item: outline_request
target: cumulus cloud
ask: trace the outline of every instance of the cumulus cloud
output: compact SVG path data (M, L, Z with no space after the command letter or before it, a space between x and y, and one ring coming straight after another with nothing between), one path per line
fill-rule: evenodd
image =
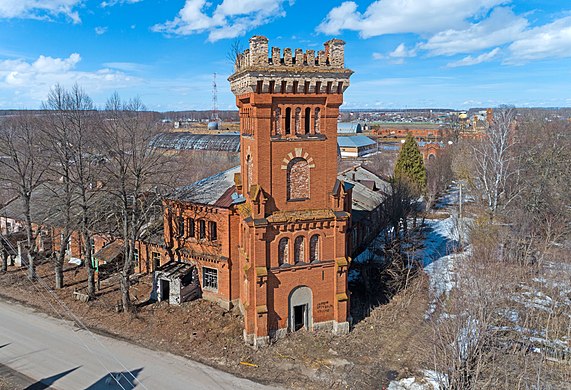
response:
M238 0L225 0L212 10L212 4L204 0L186 0L185 5L174 19L152 27L152 31L178 35L188 35L205 32L209 33L208 40L212 42L228 38L242 36L251 29L268 23L276 18L285 16L284 3L288 2L291 6L295 0L252 0L248 1Z
M425 43L420 46L420 48L427 51L432 55L452 55L460 53L470 53L509 43L525 31L528 25L528 21L524 18L520 16L516 16L510 8L502 7L498 7L492 11L489 17L477 23L470 24L467 28L459 30L449 29L438 33L433 36Z
M70 86L76 83L89 90L115 89L135 83L137 79L119 71L104 68L91 72L77 70L76 68L82 57L76 52L65 58L57 58L41 55L33 62L27 62L23 60L0 60L0 90L9 91L17 95L24 95L39 102L45 98L50 88L57 83L66 86Z
M347 1L332 9L317 28L318 31L329 35L339 34L343 30L357 31L364 38L388 34L404 33L431 34L448 29L460 29L465 28L467 19L483 16L490 10L499 5L508 3L512 0L378 0L371 3L363 13L359 12L357 3L353 1Z
M510 54L505 63L523 63L534 60L539 60L549 58L558 58L571 57L571 16L567 16L554 21L551 23L530 29L516 39L508 48Z
M18 18L41 19L48 19L52 17L63 15L70 19L75 23L79 23L81 20L75 8L81 4L82 0L0 0L0 18Z
M489 52L485 53L478 56L474 57L470 55L465 57L460 60L450 63L446 66L451 67L455 67L470 66L490 61L498 56L501 50L500 48L496 48Z

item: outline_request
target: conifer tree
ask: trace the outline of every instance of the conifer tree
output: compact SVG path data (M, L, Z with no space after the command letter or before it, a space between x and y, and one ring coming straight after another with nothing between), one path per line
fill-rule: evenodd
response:
M418 146L413 136L408 132L405 142L402 147L395 165L394 177L398 180L403 180L408 182L420 192L424 192L426 185L426 170L424 165L423 158L418 148Z

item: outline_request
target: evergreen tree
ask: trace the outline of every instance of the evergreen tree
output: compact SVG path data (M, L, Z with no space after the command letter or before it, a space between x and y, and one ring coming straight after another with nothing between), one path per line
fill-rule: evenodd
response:
M395 165L394 177L398 180L403 180L408 182L420 192L424 192L426 185L426 170L424 164L422 155L414 138L409 132L402 147Z

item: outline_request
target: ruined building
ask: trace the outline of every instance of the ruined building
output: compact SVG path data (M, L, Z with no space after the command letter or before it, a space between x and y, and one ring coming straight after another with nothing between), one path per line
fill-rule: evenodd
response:
M215 301L225 307L238 306L244 315L244 339L254 345L264 345L272 339L300 329L327 329L337 333L349 331L349 299L347 289L347 275L350 258L351 197L353 185L338 179L337 117L352 71L344 67L344 42L336 39L326 42L324 50L318 52L286 49L272 48L270 56L267 37L256 36L250 39L250 48L236 57L235 72L229 79L239 109L241 140L241 166L181 188L166 204L165 237L176 261L195 263L199 269L204 298Z

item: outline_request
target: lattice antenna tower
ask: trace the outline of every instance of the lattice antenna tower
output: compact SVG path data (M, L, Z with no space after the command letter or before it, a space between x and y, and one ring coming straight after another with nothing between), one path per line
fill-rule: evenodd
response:
M217 85L216 78L217 74L213 72L212 93L212 120L216 122L220 121L219 120L218 109L218 98Z

